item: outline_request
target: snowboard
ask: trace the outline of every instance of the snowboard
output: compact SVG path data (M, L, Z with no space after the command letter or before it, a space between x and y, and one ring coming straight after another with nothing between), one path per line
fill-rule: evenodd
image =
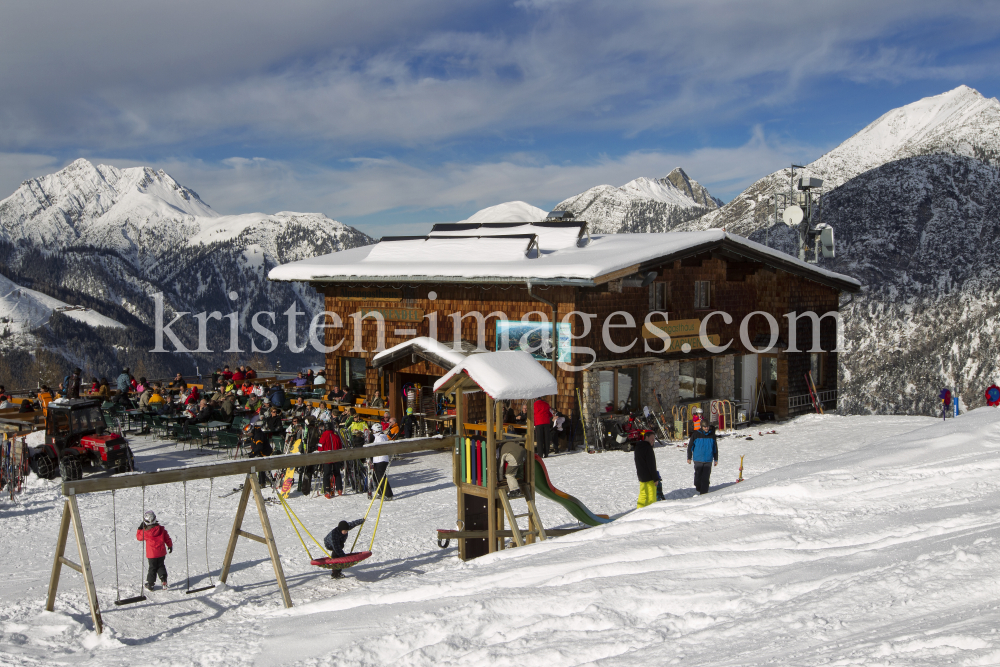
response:
M287 468L279 488L279 494L282 498L286 498L293 488L294 482L295 468ZM288 453L291 454L295 454L300 453L302 445L302 440L297 438L292 445Z

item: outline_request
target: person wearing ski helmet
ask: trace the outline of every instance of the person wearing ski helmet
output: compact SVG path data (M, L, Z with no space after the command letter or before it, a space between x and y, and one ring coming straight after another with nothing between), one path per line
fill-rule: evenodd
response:
M634 443L633 448L634 461L640 486L637 507L642 508L657 501L657 481L659 477L653 445L656 435L651 431L646 431L642 440Z
M167 572L164 561L167 553L172 553L172 541L165 528L158 524L155 513L151 510L147 510L144 514L144 519L137 530L136 536L137 540L145 543L145 548L148 565L148 569L145 586L147 590L153 591L155 581L158 575L163 589L167 589Z
M689 464L694 464L694 485L699 494L704 494L709 491L711 468L718 465L718 447L716 433L709 423L702 418L698 428L692 432L687 449L687 460ZM702 414L701 408L695 408L692 413L700 418Z
M392 500L394 496L388 479L386 476L386 471L389 465L390 457L387 455L373 457L372 461L373 465L374 489L375 493L381 493L384 478L384 494L386 499ZM375 422L370 425L370 429L373 434L373 441L370 445L377 445L389 442L388 436L383 431L380 422Z

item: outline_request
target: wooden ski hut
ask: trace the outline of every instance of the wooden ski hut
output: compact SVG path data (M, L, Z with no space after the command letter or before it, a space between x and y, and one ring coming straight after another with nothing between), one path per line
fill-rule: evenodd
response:
M860 282L722 230L637 234L590 235L586 221L551 221L438 224L425 236L385 237L375 244L287 264L270 270L271 280L307 282L325 296L326 377L328 384L353 387L355 395L371 397L378 391L398 420L415 386L424 392L466 355L511 348L529 351L557 380L552 406L567 416L583 419L593 439L599 417L652 408L709 408L720 398L734 402L743 414L782 419L812 409L816 400L829 410L837 406L839 307L841 293L859 291ZM427 346L406 346L419 337L437 341L458 355L439 354Z

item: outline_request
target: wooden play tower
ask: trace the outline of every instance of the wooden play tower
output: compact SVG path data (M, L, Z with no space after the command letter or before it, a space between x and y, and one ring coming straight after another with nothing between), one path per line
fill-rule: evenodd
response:
M456 435L453 451L453 477L457 492L457 531L439 531L439 537L446 533L449 538L458 540L459 556L464 560L503 549L509 537L518 546L548 537L535 507L534 425L532 408L527 410L526 431L523 436L504 432L504 416L505 404L556 395L556 379L527 353L518 350L472 354L435 384L435 391L453 395L456 412ZM522 470L524 496L520 499L509 499L506 482L500 479L499 447L515 441L525 448L527 455ZM481 391L486 395L485 425L466 424L467 404L464 395ZM528 519L527 530L519 529L517 518ZM515 514L515 507L526 505L525 512Z

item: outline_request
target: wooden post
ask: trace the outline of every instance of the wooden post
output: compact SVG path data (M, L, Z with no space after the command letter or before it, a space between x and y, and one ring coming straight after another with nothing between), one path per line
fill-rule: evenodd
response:
M497 483L496 450L496 440L494 430L494 401L487 393L486 397L487 463L486 468L488 476L487 485L487 506L489 541L489 552L493 554L498 548L498 539L496 533L498 525Z
M465 428L464 429L465 416L464 393L459 385L455 387L456 424L456 440L458 447L453 449L453 476L457 494L457 527L461 530L466 530L465 500L458 468L461 460L459 448L464 446ZM466 548L466 539L458 539L459 558L464 561L467 557Z
M61 521L49 584L47 601L45 609L48 611L54 611L54 604L59 582L68 534L70 522L70 513L69 500L64 501L64 510Z
M286 608L293 607L292 603L280 561L279 555L262 496L260 487L255 474L250 472L246 477L220 574L220 582L226 583L238 539L244 537L262 543L267 546L281 594ZM242 526L249 498L252 491L264 534L262 537L243 531Z
M273 534L258 481L255 475L249 474L248 479L252 488L259 515L278 584L281 591L284 604L286 608L292 608L292 603L280 561L280 557Z
M91 612L97 634L102 634L103 626L92 570L89 559L89 555L82 524L76 497L75 494L69 497L69 503L74 532L77 543L84 582L90 602Z
M535 462L533 407L533 403L527 412L525 446L527 453L524 473L526 490L525 497L529 507L533 506L535 493L535 478L534 474ZM534 518L538 513L529 513L528 536L528 544L535 543L535 531L541 531L541 526L537 525Z
M64 510L58 535L46 606L46 611L54 611L54 604L61 572L61 566L64 564L80 573L83 578L96 634L103 633L103 625L85 537L75 494L69 496L64 503ZM69 525L72 523L77 544L80 563L74 563L65 557Z
M247 475L247 481L244 483L242 492L230 537L225 554L222 567L220 574L220 582L226 583L233 556L235 551L237 541L239 537L250 491L250 486L249 481L250 475Z

